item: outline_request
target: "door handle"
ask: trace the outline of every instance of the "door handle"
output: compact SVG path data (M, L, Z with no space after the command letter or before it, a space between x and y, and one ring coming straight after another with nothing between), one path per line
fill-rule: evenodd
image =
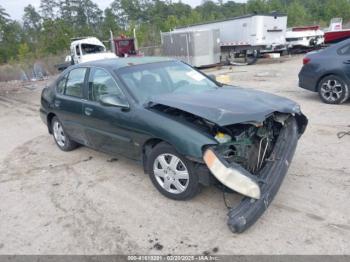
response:
M350 64L350 60L346 60L342 62L345 64Z
M61 102L60 100L55 100L54 102L54 106L57 108L61 107L60 106Z
M93 108L87 107L86 106L84 110L85 114L85 115L90 116L92 114L93 110Z

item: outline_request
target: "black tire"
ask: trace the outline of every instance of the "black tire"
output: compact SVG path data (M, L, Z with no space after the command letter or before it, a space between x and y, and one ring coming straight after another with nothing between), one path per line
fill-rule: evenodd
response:
M325 77L319 82L318 88L318 92L321 99L324 103L331 104L341 104L345 102L349 97L349 87L346 81L344 81L341 77L334 75L330 75Z
M197 195L200 190L200 187L198 175L194 171L194 164L176 151L172 146L166 143L160 143L152 149L147 159L147 169L151 180L153 184L161 194L171 199L180 201L187 200L191 199ZM175 193L167 191L161 184L165 180L167 175L174 171L170 170L168 174L161 174L165 176L163 178L155 176L155 172L154 166L158 164L158 167L160 164L157 158L164 156L166 161L166 156L170 157L169 163L173 155L182 161L177 164L177 170L186 172L186 168L188 175L188 180L177 179L184 185L184 191ZM177 190L175 183L170 185L169 190ZM176 179L175 173L173 173L174 178L172 179Z
M61 123L57 117L53 117L51 121L51 128L54 140L56 144L61 150L66 152L71 151L77 148L78 146L78 144L69 138L69 137L64 130L62 123ZM58 132L65 137L64 138L64 143L63 140L58 138L56 134L55 128L56 127L54 126L58 124L61 128L62 129Z

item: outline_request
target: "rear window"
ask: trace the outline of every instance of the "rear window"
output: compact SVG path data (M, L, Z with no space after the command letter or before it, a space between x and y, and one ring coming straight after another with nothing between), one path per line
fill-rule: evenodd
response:
M124 47L129 45L129 41L127 40L122 40L124 41L119 41L119 46Z

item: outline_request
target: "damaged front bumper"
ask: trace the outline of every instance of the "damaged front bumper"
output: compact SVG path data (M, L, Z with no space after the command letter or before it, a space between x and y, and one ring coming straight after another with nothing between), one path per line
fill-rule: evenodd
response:
M232 232L237 233L243 232L256 222L268 207L276 195L287 172L292 159L294 155L300 133L298 131L298 125L294 117L286 121L276 142L271 156L257 176L253 176L247 171L239 166L230 166L226 161L222 159L216 154L214 149L208 148L204 155L204 160L213 175L222 183L226 186L246 196L237 207L231 208L228 214L228 225Z

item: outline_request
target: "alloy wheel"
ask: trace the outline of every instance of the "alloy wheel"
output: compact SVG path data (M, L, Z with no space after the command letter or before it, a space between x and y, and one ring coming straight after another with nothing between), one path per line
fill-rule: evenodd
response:
M322 83L321 90L321 94L324 99L329 102L334 102L340 99L342 95L343 90L343 86L342 85L338 80L334 79L330 79Z

